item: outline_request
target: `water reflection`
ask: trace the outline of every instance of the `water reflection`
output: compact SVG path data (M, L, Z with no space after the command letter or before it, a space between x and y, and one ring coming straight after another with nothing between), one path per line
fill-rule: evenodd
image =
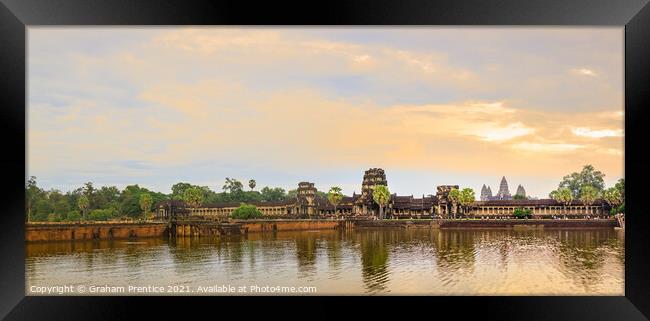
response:
M386 290L386 285L389 280L388 257L388 246L395 244L391 237L391 233L379 230L358 233L358 238L360 243L363 283L368 293L375 293Z
M597 294L622 295L624 275L624 231L611 229L581 230L484 230L368 229L364 230L282 232L211 238L146 239L135 242L111 241L32 243L26 245L26 273L28 285L93 284L122 285L181 285L202 286L218 284L245 285L317 286L319 294L479 294L500 295Z

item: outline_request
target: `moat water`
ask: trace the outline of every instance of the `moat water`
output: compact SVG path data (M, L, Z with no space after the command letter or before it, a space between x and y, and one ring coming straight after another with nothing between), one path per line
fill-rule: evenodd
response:
M331 230L274 233L199 239L144 239L135 241L55 242L26 245L26 295L40 295L41 287L70 286L73 290L65 295L99 295L124 287L124 293L114 292L110 295L225 295L240 294L271 295L275 294L292 295L305 294L285 292L291 287L317 295L354 294L395 295L624 295L624 231L616 229L568 230L498 230L361 229L345 231ZM154 293L139 289L129 290L129 286L138 287L159 286Z

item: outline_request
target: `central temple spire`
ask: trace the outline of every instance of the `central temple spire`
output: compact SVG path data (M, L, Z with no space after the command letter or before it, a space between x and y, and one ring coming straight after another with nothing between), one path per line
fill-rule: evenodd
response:
M508 188L508 184L506 179L504 175L501 180L499 190L496 196L498 200L499 199L511 199L512 197L510 193Z

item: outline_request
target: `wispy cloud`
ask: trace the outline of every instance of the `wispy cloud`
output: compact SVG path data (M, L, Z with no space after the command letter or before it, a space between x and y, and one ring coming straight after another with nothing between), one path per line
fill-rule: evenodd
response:
M584 76L594 77L598 75L597 74L594 70L586 68L573 68L575 69L571 69L571 72L577 75Z
M623 137L623 129L594 129L583 127L579 127L577 128L573 128L572 131L575 135L579 136L595 138L614 137Z

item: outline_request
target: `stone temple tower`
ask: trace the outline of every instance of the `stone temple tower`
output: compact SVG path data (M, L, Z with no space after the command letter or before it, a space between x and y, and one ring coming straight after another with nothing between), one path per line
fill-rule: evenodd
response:
M387 186L387 182L385 173L383 169L379 168L371 168L366 170L363 177L362 188L360 197L355 201L357 212L363 215L374 215L378 213L379 209L378 205L374 201L372 195L372 190L374 187L374 185L383 185Z
M526 193L524 187L522 185L518 185L516 192L516 196L526 197Z
M480 196L480 200L483 201L487 201L492 199L492 194L491 190L489 186L486 187L485 183L482 187Z
M304 216L310 217L316 213L315 207L316 209L315 199L317 191L318 190L314 187L314 183L308 182L300 182L298 186L297 193L297 214Z
M500 185L498 193L496 195L496 199L507 200L513 199L510 193L508 188L508 184L506 179L503 175Z

